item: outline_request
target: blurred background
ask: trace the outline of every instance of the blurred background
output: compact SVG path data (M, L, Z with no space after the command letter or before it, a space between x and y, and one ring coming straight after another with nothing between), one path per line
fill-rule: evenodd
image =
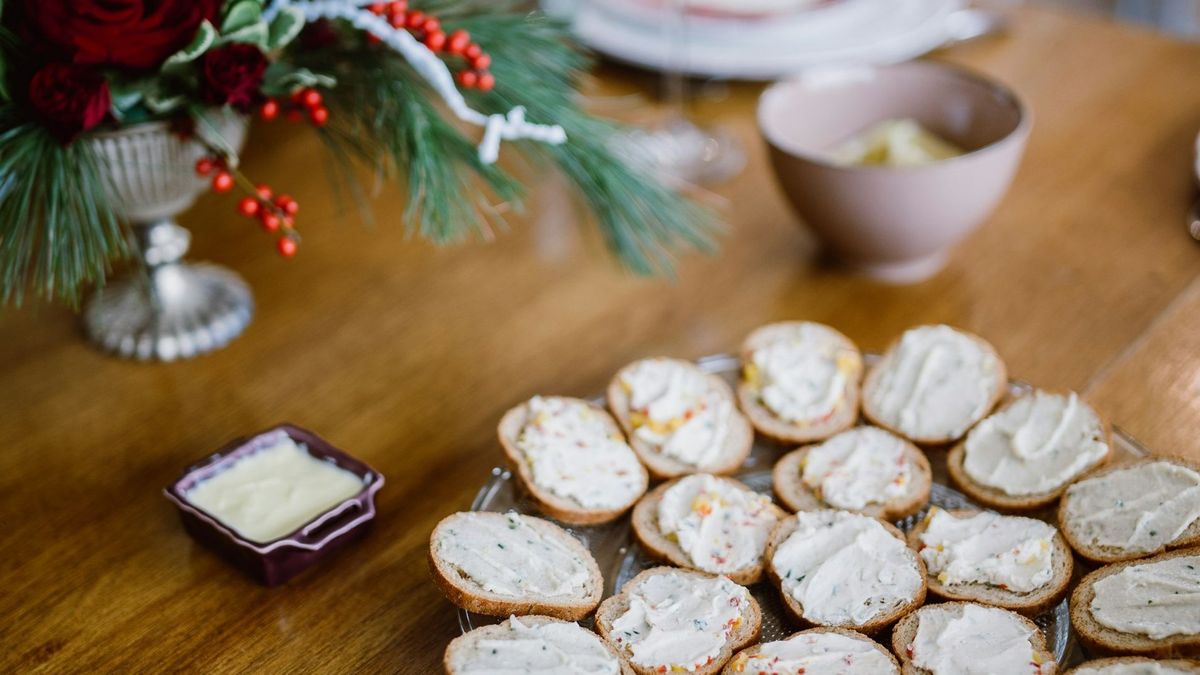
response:
M1109 14L1123 19L1153 26L1165 31L1193 38L1200 37L1200 3L1196 0L1035 0L1043 4L1094 13Z

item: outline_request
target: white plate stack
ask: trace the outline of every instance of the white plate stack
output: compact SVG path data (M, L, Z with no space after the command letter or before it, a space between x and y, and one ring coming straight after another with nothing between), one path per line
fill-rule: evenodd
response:
M949 18L962 8L963 0L687 0L682 30L673 15L680 0L546 0L547 11L570 16L576 33L585 44L614 59L657 70L676 68L689 75L734 79L763 80L776 79L813 66L851 63L884 64L910 60L947 42Z

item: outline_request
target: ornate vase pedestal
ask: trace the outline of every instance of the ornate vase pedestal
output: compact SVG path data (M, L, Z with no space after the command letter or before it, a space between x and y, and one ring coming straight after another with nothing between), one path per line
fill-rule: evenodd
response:
M83 317L86 334L98 347L123 358L164 361L189 358L223 347L247 328L253 314L253 300L248 285L234 272L213 264L183 262L191 238L188 231L174 222L174 217L189 207L208 184L194 173L194 163L207 151L198 143L175 134L166 123L155 122L133 126L90 138L111 184L112 199L119 215L131 224L140 265L127 276L107 284L88 300ZM244 142L246 127L245 119L229 115L217 117L214 131L235 152Z
M89 338L104 350L125 358L168 361L196 356L223 347L245 329L253 316L253 301L249 287L237 274L220 266L203 263L186 263L181 260L190 242L189 232L170 220L134 227L145 273L134 273L103 288L90 299L85 309L84 324Z

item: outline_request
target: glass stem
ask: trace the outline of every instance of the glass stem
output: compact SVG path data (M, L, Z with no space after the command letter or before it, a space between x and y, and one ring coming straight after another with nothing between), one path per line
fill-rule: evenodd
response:
M669 5L668 18L664 23L663 38L668 46L668 66L664 72L663 84L664 88L664 102L667 112L667 121L669 125L687 122L687 80L685 74L688 56L687 23L687 10L688 0L665 0Z

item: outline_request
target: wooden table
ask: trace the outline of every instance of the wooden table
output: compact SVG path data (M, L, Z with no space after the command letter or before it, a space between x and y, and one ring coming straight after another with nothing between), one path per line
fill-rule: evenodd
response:
M55 307L8 312L0 320L0 672L140 672L163 669L211 672L436 672L445 643L458 632L456 614L428 579L425 558L429 532L438 518L465 507L501 456L493 431L501 411L535 392L591 395L626 361L657 353L691 357L732 349L748 330L770 320L804 318L833 324L868 349L878 349L908 326L943 321L980 333L996 344L1014 375L1042 386L1080 390L1113 420L1156 451L1200 456L1200 247L1185 235L1183 213L1196 194L1189 172L1192 142L1200 125L1199 46L1096 20L1025 8L1009 37L959 47L938 57L974 66L1010 82L1030 99L1037 118L1027 156L1008 197L985 225L958 248L946 272L917 287L887 287L826 266L775 188L752 124L756 87L734 87L726 100L700 105L701 118L730 126L750 148L748 170L717 192L729 200L730 231L720 256L687 258L675 283L628 277L601 254L597 238L574 227L556 190L547 188L519 224L493 244L439 249L400 236L401 194L390 189L377 201L378 229L362 228L329 194L313 140L285 127L262 129L246 160L247 172L303 196L304 249L293 262L278 259L270 242L234 215L230 200L207 196L184 220L196 235L195 254L240 270L257 293L258 313L247 334L219 354L184 363L144 366L101 357L82 341L76 316ZM310 427L384 472L377 527L367 540L282 589L261 589L187 538L160 490L185 466L231 438L285 419ZM612 86L628 84L627 74L618 70Z

